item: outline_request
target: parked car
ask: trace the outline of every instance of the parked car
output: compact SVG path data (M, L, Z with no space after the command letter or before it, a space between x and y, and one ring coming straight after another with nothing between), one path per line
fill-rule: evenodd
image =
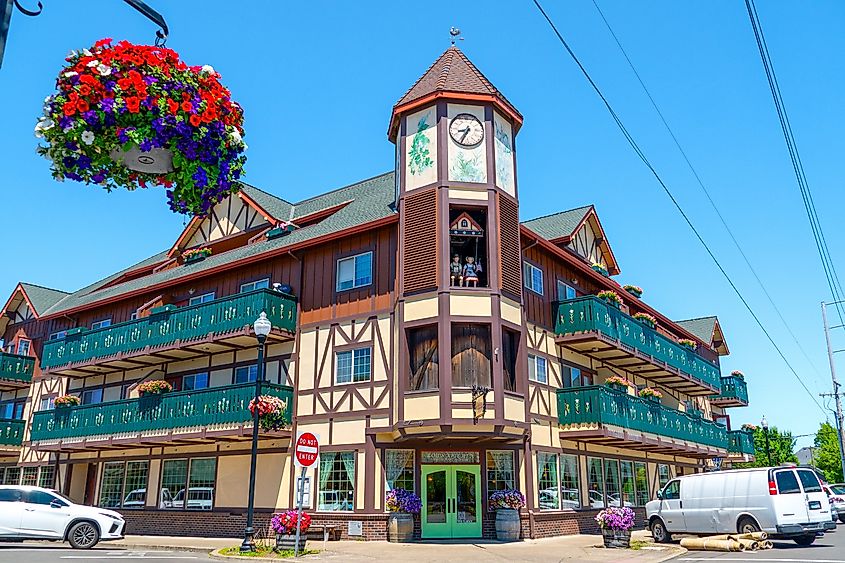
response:
M55 541L68 541L73 548L84 549L92 548L100 541L105 541L122 539L126 522L119 513L106 509L77 504L57 492L38 487L2 485L0 489L0 540L24 540L39 539Z
M146 488L136 489L127 494L127 495L123 501L123 508L128 508L139 509L144 507L146 503ZM165 488L160 490L159 505L159 509L173 508L173 500L168 489Z
M589 492L590 507L601 509L606 507L620 507L620 495L617 493L612 493L606 496L595 490L590 490ZM632 502L625 501L621 506L629 507L633 506ZM605 505L605 500L607 501Z
M836 511L839 522L845 523L845 484L832 484L825 486L825 492L827 493L829 502L830 502L832 511Z
M211 487L190 487L187 492L187 505L185 498L185 489L180 490L172 499L171 504L172 508L180 509L185 508L189 510L211 510L213 506L213 493L214 489Z
M816 474L809 469L792 467L778 467L734 470L688 475L671 480L658 494L658 499L646 504L647 521L656 542L670 541L672 532L697 535L765 531L774 539L791 539L800 545L811 545L819 534L836 529L836 524L831 522L830 505Z

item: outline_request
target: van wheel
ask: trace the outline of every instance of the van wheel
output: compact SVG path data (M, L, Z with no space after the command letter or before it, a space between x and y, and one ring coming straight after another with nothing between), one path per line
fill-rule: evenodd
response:
M749 517L745 517L739 520L738 527L738 532L742 534L752 533L760 531L760 527L755 520Z
M801 546L808 546L814 543L816 536L814 535L805 535L807 536L802 536L794 538L795 543Z
M656 543L666 543L671 541L671 537L670 533L666 530L665 525L661 519L657 518L651 522L650 527L651 533L653 538Z
M99 531L95 525L89 522L78 522L72 526L68 532L68 541L73 548L78 549L89 549L94 547L99 541Z
M841 523L845 523L845 515L839 515L839 520Z

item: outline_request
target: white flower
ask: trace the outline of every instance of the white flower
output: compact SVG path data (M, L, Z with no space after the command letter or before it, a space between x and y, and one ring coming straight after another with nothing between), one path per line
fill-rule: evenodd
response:
M209 65L205 65L201 67L201 72L207 74L214 74L215 72L214 68Z
M97 71L100 75L105 76L106 76L110 75L112 68L104 64L100 63L97 67Z
M91 56L92 54L92 53L89 49L85 48L82 52L85 56Z
M64 73L64 76L68 78L72 77L77 75L78 73L73 71L69 71L69 72Z
M237 144L242 144L243 142L242 138L238 130L234 128L230 135L231 139Z
M51 128L55 125L54 121L51 119L46 117L42 117L40 120L40 125L43 130L47 130Z
M95 136L91 131L86 130L82 133L81 138L82 142L89 146L94 142Z
M97 67L100 63L99 61L95 59L96 60L89 61L86 66L89 67Z

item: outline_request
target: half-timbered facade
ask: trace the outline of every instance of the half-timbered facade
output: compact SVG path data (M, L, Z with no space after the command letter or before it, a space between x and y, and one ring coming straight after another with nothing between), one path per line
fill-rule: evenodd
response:
M751 454L724 409L748 403L743 380L720 377L719 357L728 351L716 317L674 322L614 281L621 270L593 206L520 222L515 140L524 118L455 46L447 50L393 107L387 136L396 147L396 170L294 203L249 185L189 224L169 249L71 294L22 283L11 293L0 318L3 348L0 378L0 481L54 486L76 500L123 511L131 533L237 536L244 528L252 423L248 406L255 389L258 346L250 325L263 310L274 325L267 343L263 392L283 400L289 424L282 430L261 429L256 501L263 523L274 510L293 506L297 477L291 457L291 436L304 429L320 435L321 464L307 473L305 502L318 524L336 526L345 537L385 538L385 492L399 487L415 491L424 500L417 533L424 538L475 538L494 534L487 498L495 489L518 488L527 495L522 534L532 538L594 529L594 512L603 506L642 506L671 476L704 470L720 459ZM174 390L159 396L140 395L140 384L165 379ZM56 396L79 396L80 406L53 408ZM663 397L656 402L636 395L643 388L659 389ZM596 295L606 289L623 296L618 306ZM614 375L632 384L621 390L603 384Z

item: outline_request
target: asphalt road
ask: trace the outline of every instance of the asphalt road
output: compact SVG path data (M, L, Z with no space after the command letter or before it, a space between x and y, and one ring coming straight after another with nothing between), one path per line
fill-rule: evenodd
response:
M840 523L836 532L826 534L807 547L801 547L791 541L774 541L774 549L762 551L743 553L735 553L691 551L672 560L682 562L732 561L733 562L752 561L768 563L796 563L801 562L830 563L845 563L845 524Z
M64 562L68 563L92 561L120 561L124 560L141 561L152 563L169 561L189 563L193 562L200 563L211 561L215 561L203 553L197 552L180 551L125 549L109 547L107 543L90 550L74 550L63 544L46 542L42 543L30 542L24 543L8 543L0 542L0 563L43 563Z

